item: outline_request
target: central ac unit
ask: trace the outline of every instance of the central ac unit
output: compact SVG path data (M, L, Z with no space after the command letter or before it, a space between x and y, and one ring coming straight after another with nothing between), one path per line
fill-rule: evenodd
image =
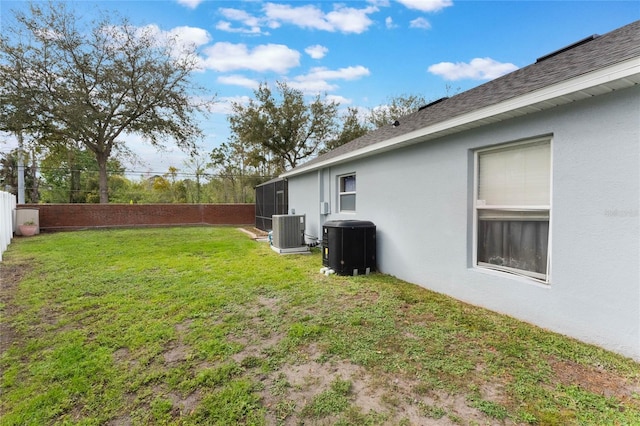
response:
M279 249L299 248L300 247L305 246L304 234L305 230L305 215L272 215L272 242L273 246Z

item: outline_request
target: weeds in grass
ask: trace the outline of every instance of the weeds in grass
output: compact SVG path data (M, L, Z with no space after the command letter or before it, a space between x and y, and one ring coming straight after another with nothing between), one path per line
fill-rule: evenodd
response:
M250 381L246 379L240 379L231 381L223 385L221 389L216 391L204 398L201 405L196 412L192 419L199 423L207 424L224 425L238 424L259 425L264 424L264 409L260 406L259 399L255 391L255 385Z
M341 413L348 407L350 403L348 397L351 389L352 383L348 381L337 378L331 385L329 389L319 394L306 406L302 410L302 416L307 417L320 418Z
M4 425L43 424L261 424L330 422L339 425L424 424L443 417L456 424L509 422L529 424L640 424L640 366L629 359L436 294L381 274L356 277L325 276L317 273L321 260L317 251L308 256L281 256L230 228L168 228L160 229L95 231L51 234L13 242L0 265L0 299L2 343L0 358L0 414ZM461 403L455 405L440 403L450 396Z
M445 416L447 413L445 409L441 407L429 404L423 402L419 402L418 406L421 412L424 416L428 418L439 419Z

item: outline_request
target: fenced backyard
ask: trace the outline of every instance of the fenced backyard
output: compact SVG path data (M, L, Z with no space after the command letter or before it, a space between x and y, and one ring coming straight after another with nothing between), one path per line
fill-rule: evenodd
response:
M233 227L196 227L99 230L45 234L14 240L0 266L0 373L0 415L3 425L48 424L127 424L376 425L505 425L640 424L640 364L624 357L443 296L382 274L354 277L320 275L321 257L319 250L309 255L281 256Z

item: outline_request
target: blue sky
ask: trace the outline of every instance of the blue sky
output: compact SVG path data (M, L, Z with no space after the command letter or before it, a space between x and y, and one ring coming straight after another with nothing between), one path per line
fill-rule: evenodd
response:
M218 96L215 112L202 126L207 136L201 145L202 156L228 138L227 116L230 101L246 101L260 82L284 81L312 96L319 92L339 102L344 109L349 106L367 109L382 105L391 97L406 94L419 94L431 101L458 90L463 91L533 62L539 57L593 34L602 34L640 19L640 1L497 1L405 0L289 1L148 0L144 1L84 1L74 3L87 18L99 10L115 10L139 26L152 25L159 35L169 33L197 46L201 59L201 69L194 78ZM164 173L170 165L186 171L183 165L185 155L172 148L161 154L148 148L137 138L129 137L129 147L139 154L144 163L127 167L132 170ZM3 0L0 9L4 22L12 8L23 7L27 3ZM0 136L0 151L5 152L14 144L9 138Z

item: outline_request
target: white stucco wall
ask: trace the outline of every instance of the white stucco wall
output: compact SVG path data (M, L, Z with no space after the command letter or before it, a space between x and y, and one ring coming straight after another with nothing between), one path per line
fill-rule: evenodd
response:
M640 89L635 87L406 148L289 178L289 207L307 215L307 233L320 235L323 221L348 218L373 221L377 227L377 258L380 271L476 305L483 306L635 358L640 359ZM473 151L478 148L541 136L552 135L551 273L549 285L512 275L473 268L472 237ZM337 176L350 172L357 173L357 214L337 214ZM331 213L325 216L319 213L321 200L329 202Z

